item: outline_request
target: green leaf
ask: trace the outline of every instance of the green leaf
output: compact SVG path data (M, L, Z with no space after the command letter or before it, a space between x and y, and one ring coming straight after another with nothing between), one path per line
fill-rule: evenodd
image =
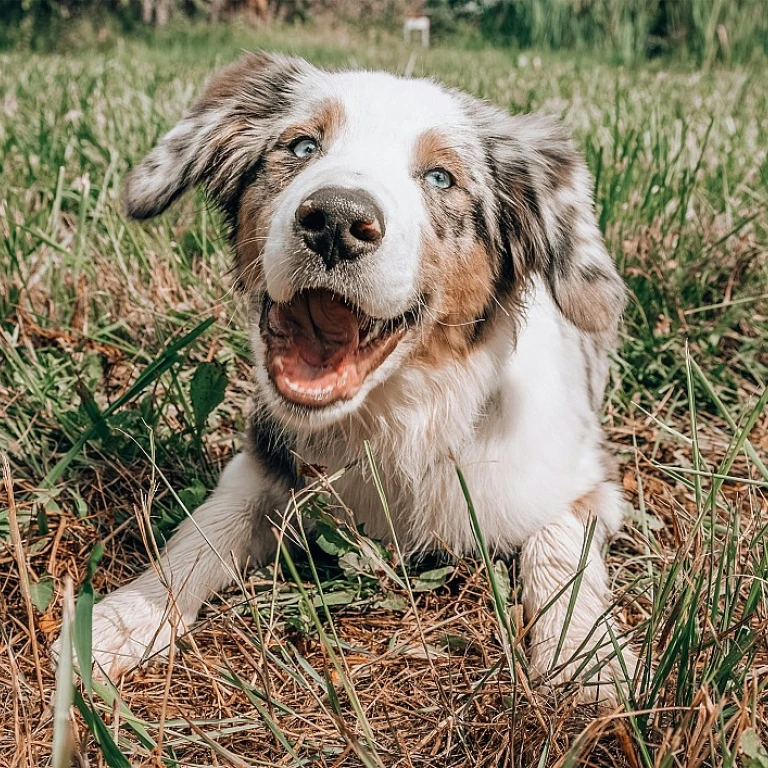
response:
M92 585L92 579L99 561L103 555L104 549L103 543L98 542L95 546L90 555L85 578L75 605L74 645L77 656L80 675L90 701L93 693L92 657L92 614L94 603L94 591Z
M79 691L75 690L74 695L75 704L89 729L100 747L106 764L111 768L131 768L130 764L115 742L109 729L94 708L91 708L83 698Z
M321 532L316 538L315 542L322 551L329 555L338 557L350 551L352 548L349 542L340 535L330 530Z
M441 638L440 645L441 648L453 651L464 651L469 647L470 641L463 637L455 635L446 634Z
M510 594L512 590L508 566L503 560L495 560L493 567L496 582L500 597L504 604L508 603Z
M110 435L108 427L100 410L92 394L84 382L78 378L75 383L75 388L80 398L82 408L90 420L97 435L103 440L107 440Z
M768 768L768 751L762 743L759 736L755 730L750 728L743 733L741 743L741 749L745 759L743 761L744 768Z
M351 552L360 552L360 547L352 540L343 526L340 528L338 522L327 516L315 517L316 523L315 529L317 534L315 541L318 546L327 554L338 557Z
M52 577L48 576L44 576L36 583L30 583L30 594L32 602L39 612L44 613L47 609L53 596L54 590L54 583Z
M204 426L209 416L213 411L224 399L228 379L225 366L217 361L199 363L190 385L190 397L195 419L195 427L199 430Z
M370 579L376 579L378 574L382 574L386 571L385 564L376 549L371 546L359 552L349 551L339 556L338 562L347 577L352 578L360 576Z
M206 487L199 479L195 478L190 486L178 492L178 497L188 512L194 512L203 502L208 492Z
M90 555L87 567L86 580L89 584L91 582L96 570L96 568L104 553L104 544L99 541L95 545Z
M374 603L374 607L393 612L403 612L407 610L408 604L407 600L403 596L390 592L385 594L382 598L378 600Z
M75 504L77 517L81 519L87 517L88 513L88 505L76 489L69 489L69 493Z
M145 723L135 715L121 698L118 691L109 678L105 680L93 680L94 691L103 702L107 704L111 711L118 713L124 724L135 732L143 746L150 750L156 747L157 743L152 738L147 730Z
M437 589L445 584L455 571L455 566L445 566L443 567L423 572L419 576L412 580L412 588L414 592L431 591Z
M145 368L133 384L104 410L102 417L106 419L137 397L143 390L159 379L159 377L179 361L178 351L194 341L215 322L215 318L207 318L191 331L168 346ZM47 489L55 485L74 459L78 456L83 447L97 434L96 426L92 425L89 429L84 431L69 450L44 477L40 486ZM44 519L38 523L41 533L47 532L47 527L43 528Z
M341 589L328 592L322 597L318 595L312 599L313 604L316 608L320 607L324 604L330 606L343 606L351 604L358 597L357 592L350 590Z

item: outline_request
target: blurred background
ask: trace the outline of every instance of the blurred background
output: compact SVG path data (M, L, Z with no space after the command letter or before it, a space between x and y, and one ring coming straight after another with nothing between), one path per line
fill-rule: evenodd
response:
M142 35L153 27L231 23L261 27L278 24L331 27L345 26L372 33L401 33L406 19L428 18L432 40L466 46L486 43L518 49L590 50L624 62L671 55L705 66L717 61L742 64L768 51L768 8L763 0L0 0L0 46L23 44L40 51L92 43L91 38L104 45L123 35Z

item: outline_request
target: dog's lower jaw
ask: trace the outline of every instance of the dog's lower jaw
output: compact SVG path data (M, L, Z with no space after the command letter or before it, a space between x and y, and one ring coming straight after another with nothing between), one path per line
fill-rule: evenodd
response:
M381 384L388 384L389 379L411 352L411 340L409 332L391 355L367 378L360 390L349 400L339 400L323 407L302 407L284 398L274 384L267 371L263 344L260 338L255 339L252 332L251 343L255 364L254 371L260 404L280 426L281 430L302 435L319 434L349 420L355 421L359 419L373 391L381 391Z

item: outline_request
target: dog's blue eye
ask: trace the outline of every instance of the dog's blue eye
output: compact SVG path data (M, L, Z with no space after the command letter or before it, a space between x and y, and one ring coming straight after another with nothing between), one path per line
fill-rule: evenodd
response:
M433 169L425 174L425 178L428 183L433 186L440 189L447 189L453 185L453 179L449 173L442 169Z
M318 150L318 145L316 141L310 138L304 137L293 142L290 148L295 156L301 159L307 158L315 154Z

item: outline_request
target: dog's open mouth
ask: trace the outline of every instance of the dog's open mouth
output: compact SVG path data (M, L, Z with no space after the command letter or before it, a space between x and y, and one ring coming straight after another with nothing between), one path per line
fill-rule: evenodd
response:
M415 311L410 311L396 318L386 320L370 317L344 298L324 289L312 289L300 293L287 303L275 303L266 296L259 327L267 349L267 371L279 393L289 401L306 407L323 407L355 396L367 378L396 348L411 321L415 320Z

